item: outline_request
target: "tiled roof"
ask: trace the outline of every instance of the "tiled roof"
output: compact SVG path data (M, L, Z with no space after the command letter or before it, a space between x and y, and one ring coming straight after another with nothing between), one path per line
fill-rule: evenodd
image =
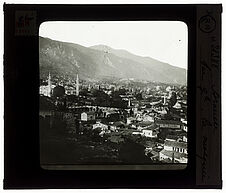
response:
M143 121L139 123L137 123L137 126L142 126L140 127L145 126L143 127L148 126L150 125L150 126L154 123L150 121Z
M182 137L178 136L172 135L167 135L166 139L169 139L176 140Z
M144 129L142 130L154 130L158 128L159 127L155 124L153 124Z
M166 146L170 146L178 148L182 148L186 149L187 147L187 143L183 142L171 141L166 140L164 144Z
M174 153L174 158L175 158L179 159L183 157L187 158L187 154L183 153L176 152L170 151L168 151L164 149L159 153L161 153L167 156L172 158Z
M181 125L183 124L179 121L169 120L156 120L156 122L155 120L156 124L172 124Z

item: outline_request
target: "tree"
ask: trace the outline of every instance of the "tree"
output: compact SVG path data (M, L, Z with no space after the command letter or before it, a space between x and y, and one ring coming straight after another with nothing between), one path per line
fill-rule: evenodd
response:
M65 90L63 86L56 86L53 90L53 96L56 97L63 97L65 94Z
M78 93L83 96L87 96L89 92L88 89L83 89Z
M123 162L128 163L133 163L140 164L150 162L150 160L146 157L144 152L145 148L142 144L134 142L134 141L128 138L128 139L126 138L124 143L121 145L119 153L119 157Z
M175 92L172 92L169 100L169 107L172 107L176 104L177 100L177 96Z

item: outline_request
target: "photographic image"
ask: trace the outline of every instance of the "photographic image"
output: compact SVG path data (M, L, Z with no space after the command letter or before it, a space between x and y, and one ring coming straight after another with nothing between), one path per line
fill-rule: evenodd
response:
M82 165L86 166L95 165L113 165L118 166L128 165L132 166L141 165L151 166L152 169L171 168L182 169L186 167L188 159L187 133L189 129L187 125L187 77L188 45L188 29L185 23L178 21L49 21L41 24L39 30L39 75L40 79L39 92L39 119L40 153L40 165L46 169L66 169L69 165L71 169Z

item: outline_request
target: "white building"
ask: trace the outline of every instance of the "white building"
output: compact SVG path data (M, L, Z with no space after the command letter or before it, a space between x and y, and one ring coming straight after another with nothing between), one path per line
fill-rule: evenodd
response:
M127 123L128 125L133 123L133 122L137 120L133 117L128 117L127 119Z
M176 152L168 151L164 149L163 150L159 152L159 159L160 161L167 160L171 160L173 164L174 163L176 162L179 163L187 163L187 155L185 154Z
M174 164L174 162L183 163L187 163L187 143L185 142L180 142L176 141L166 140L164 144L164 148L163 150L159 152L159 159L160 161L165 160L171 160Z
M177 101L175 105L172 107L176 109L181 109L182 108L181 104Z
M172 141L166 140L164 144L164 149L168 151L174 151L176 152L183 153L187 154L187 143L185 142Z
M187 136L183 136L183 139L182 140L187 143Z
M150 137L155 138L157 137L159 127L157 125L150 122L141 122L143 123L139 123L138 126L137 130L140 131L141 131L141 135L146 137Z
M147 137L156 138L157 136L157 131L153 129L150 129L146 128L148 129L143 129L141 135Z
M40 95L42 95L46 96L51 97L53 89L55 86L56 85L52 85L51 78L51 76L49 72L48 81L47 80L48 84L47 86L42 86L44 85L40 86L39 91Z
M95 123L97 124L93 124L93 128L92 129L100 128L104 130L108 130L108 125L104 124L100 122Z
M146 115L143 116L143 121L147 121L155 123L154 122L154 116Z
M180 129L181 128L181 124L183 124L179 121L169 120L157 120L154 122L158 125L159 125L160 128L167 128Z
M81 119L82 121L86 121L95 120L95 112L84 112L82 113L81 114Z

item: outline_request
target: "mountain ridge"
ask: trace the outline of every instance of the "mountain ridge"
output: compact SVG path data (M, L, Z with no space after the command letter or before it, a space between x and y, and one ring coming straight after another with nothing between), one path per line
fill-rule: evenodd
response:
M39 37L39 50L40 72L41 77L46 75L46 71L50 71L52 73L73 75L77 73L84 79L88 77L96 78L100 79L106 76L120 78L132 78L141 79L149 81L161 82L166 83L186 84L186 70L182 68L172 66L172 65L154 59L150 57L145 57L136 55L131 53L126 50L120 49L115 49L105 45L98 45L87 47L77 44L67 42L63 42L49 39L50 38Z

